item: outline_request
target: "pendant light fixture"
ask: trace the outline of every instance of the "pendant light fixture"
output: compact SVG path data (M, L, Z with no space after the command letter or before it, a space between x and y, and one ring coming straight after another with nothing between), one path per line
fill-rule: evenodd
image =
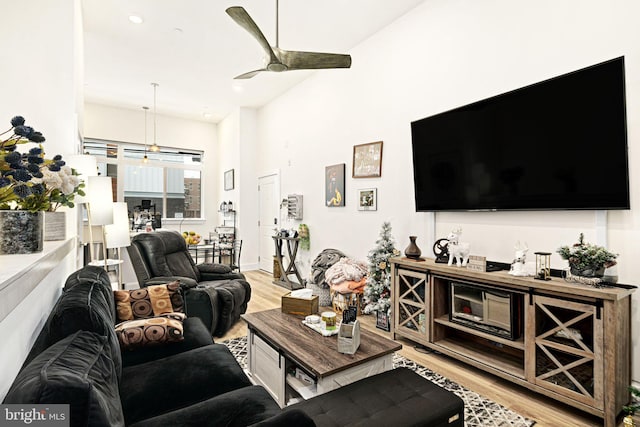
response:
M147 151L147 112L149 108L150 107L144 106L143 105L144 115L144 125L145 123L144 130L144 156L142 161L143 163L147 163L148 162Z
M154 130L153 139L153 144L150 148L150 151L155 152L159 151L160 149L156 142L157 142L156 135L156 120L157 114L156 99L156 95L157 87L160 85L157 83L151 83L151 84L154 88L154 119L153 132Z

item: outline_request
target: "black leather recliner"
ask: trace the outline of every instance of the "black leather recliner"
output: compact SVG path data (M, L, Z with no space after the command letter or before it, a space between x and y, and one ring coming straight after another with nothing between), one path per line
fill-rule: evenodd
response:
M178 280L184 289L187 315L201 318L210 329L212 336L223 336L245 311L251 296L251 288L243 274L232 272L229 266L212 263L195 264L187 248L184 238L176 231L162 230L148 233L142 233L133 237L128 252L139 283L141 287Z

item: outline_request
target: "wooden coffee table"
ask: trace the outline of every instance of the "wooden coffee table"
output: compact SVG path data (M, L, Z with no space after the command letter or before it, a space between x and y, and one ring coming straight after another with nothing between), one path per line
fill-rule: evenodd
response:
M294 402L327 392L366 377L392 369L393 353L402 348L401 344L362 329L360 346L355 354L351 355L339 353L337 349L337 336L325 337L301 323L304 317L283 313L279 308L260 312L244 314L242 318L248 323L248 366L250 378L257 384L262 385L271 394L281 407ZM312 382L305 381L295 377L296 369L303 372Z

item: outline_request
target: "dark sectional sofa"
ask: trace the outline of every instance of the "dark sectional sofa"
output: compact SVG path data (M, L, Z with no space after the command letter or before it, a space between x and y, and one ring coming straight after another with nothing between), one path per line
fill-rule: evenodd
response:
M184 341L163 346L138 349L133 351L122 350L114 330L116 307L108 276L100 267L86 267L69 276L61 295L3 402L29 405L63 403L70 404L70 422L72 426L279 426L336 426L340 425L395 426L463 426L463 403L457 396L433 384L407 369L398 369L367 378L315 398L281 409L263 387L253 386L226 346L213 343L210 333L199 318L187 318L184 323Z

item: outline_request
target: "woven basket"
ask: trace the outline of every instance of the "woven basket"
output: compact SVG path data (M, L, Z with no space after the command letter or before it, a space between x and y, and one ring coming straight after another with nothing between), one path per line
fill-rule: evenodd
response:
M358 315L362 315L363 299L363 295L355 293L344 294L338 293L340 292L331 291L331 304L334 311L340 313L346 309L350 306L356 306Z
M319 299L319 306L324 307L332 306L332 302L329 288L325 288L310 282L307 282L307 288L313 289L313 295L318 295Z

